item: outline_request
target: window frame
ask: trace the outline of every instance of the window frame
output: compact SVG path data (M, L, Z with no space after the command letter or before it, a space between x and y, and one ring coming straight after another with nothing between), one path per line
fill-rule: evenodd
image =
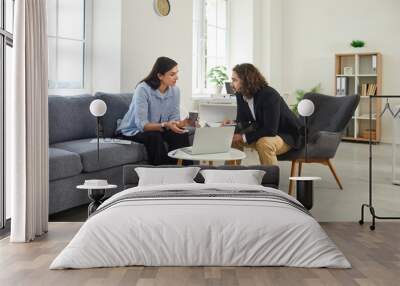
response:
M5 107L6 85L6 65L7 53L6 55L7 46L13 48L13 31L7 31L6 23L7 19L6 10L6 0L0 0L1 9L0 34L0 59L2 64L0 68L0 116L1 120L0 125L0 229L2 229L2 232L8 232L9 230L10 222L6 223L7 219L6 214L6 199L5 176ZM12 12L14 15L14 7L16 1L12 0L13 6Z
M82 41L75 39L67 37L58 36L58 2L60 0L55 0L57 3L56 19L57 18L56 36L52 36L48 35L48 39L56 39L56 61L57 59L57 53L58 39L72 40L82 42L83 44L83 70L82 74L83 80L83 87L74 89L75 88L54 88L48 87L49 94L64 95L75 95L87 93L88 94L92 93L92 54L91 50L92 34L93 4L93 0L84 0L84 36ZM57 72L57 62L55 64L55 69ZM49 65L50 67L50 60Z
M207 28L206 13L206 0L195 0L193 6L194 13L193 14L193 37L197 37L197 46L193 44L192 63L193 67L192 70L193 74L192 81L192 97L196 98L203 97L210 97L212 93L212 89L206 86L207 77L206 63L207 58L206 53L207 42L206 37ZM226 0L226 21L224 30L225 30L225 65L229 70L230 62L230 6L231 4L229 0ZM216 30L221 29L218 25L212 25L216 27ZM198 87L197 83L204 83L199 85ZM216 20L218 24L218 18ZM218 35L217 37L217 43L218 41Z

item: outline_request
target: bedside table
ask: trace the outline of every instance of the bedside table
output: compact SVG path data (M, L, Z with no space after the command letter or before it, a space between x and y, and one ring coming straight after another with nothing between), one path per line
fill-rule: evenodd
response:
M321 178L319 177L303 177L299 176L301 177L289 177L290 180L295 181L296 181L296 199L303 204L304 207L309 210L313 207L313 182L316 180L321 180Z
M88 194L88 196L91 202L88 207L88 217L100 206L105 195L105 191L108 189L112 189L117 188L117 185L110 185L110 184L103 186L87 185L83 184L76 187L77 189L82 190L87 190Z

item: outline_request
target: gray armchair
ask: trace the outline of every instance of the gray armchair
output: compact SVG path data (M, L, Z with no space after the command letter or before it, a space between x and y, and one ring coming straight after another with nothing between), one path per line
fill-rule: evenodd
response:
M312 101L315 106L315 112L309 117L308 124L309 131L308 154L307 162L305 159L305 147L298 150L293 150L279 156L277 160L284 161L291 161L291 176L295 176L297 162L299 166L298 173L300 177L303 163L319 163L329 167L340 189L343 189L342 185L330 160L334 157L342 137L342 133L352 116L358 105L360 99L359 95L355 95L339 97L335 96L330 96L314 93L308 93L303 97ZM293 181L289 181L289 194L292 194Z

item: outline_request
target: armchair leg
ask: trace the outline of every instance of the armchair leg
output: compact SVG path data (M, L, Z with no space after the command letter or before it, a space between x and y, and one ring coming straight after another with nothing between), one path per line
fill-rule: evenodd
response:
M296 160L292 160L291 167L291 171L290 176L293 177L295 176L296 170L296 162L297 162ZM291 195L293 194L293 182L294 182L293 180L289 180L289 187L288 194Z
M298 176L301 176L302 170L302 163L304 162L299 161Z
M326 163L330 169L340 189L343 190L342 184L341 183L336 173L336 171L329 159L326 162Z

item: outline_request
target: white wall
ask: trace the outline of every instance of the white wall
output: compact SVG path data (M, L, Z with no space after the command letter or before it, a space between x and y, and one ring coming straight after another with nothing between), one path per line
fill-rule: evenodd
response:
M271 85L282 93L282 71L283 67L282 60L282 26L283 28L282 0L231 0L230 11L231 22L230 27L230 64L232 67L237 64L247 62L252 63L259 68Z
M366 50L378 51L383 54L383 94L400 94L400 54L399 50L400 42L400 18L398 14L400 10L400 0L338 0L334 1L328 0L283 0L283 89L292 93L297 89L307 89L321 82L324 93L333 94L334 90L334 53L350 51L349 44L353 39L360 39L366 41ZM383 117L383 129L382 140L391 141L391 121L390 117Z
M253 0L249 0L245 1L241 0L231 0L230 6L230 32L229 45L230 51L229 55L230 57L229 62L231 67L241 63L247 62L254 63L254 22L253 18L254 14L254 5Z
M259 19L258 21L259 25L255 24L255 63L264 75L269 83L282 94L286 91L283 90L283 51L282 53L283 45L283 5L282 0L256 0L259 2L255 7L255 19Z
M98 91L102 91L118 93L121 89L121 20L121 0L96 0L93 1L92 34L92 93Z
M179 79L178 84L181 90L182 97L181 100L183 107L191 109L192 84L192 25L193 5L192 1L184 0L171 0L171 11L169 15L165 17L158 16L154 10L153 5L153 1L143 0L122 0L122 51L121 74L121 92L132 91L138 82L148 74L157 57L162 56L170 57L177 61L179 65Z

